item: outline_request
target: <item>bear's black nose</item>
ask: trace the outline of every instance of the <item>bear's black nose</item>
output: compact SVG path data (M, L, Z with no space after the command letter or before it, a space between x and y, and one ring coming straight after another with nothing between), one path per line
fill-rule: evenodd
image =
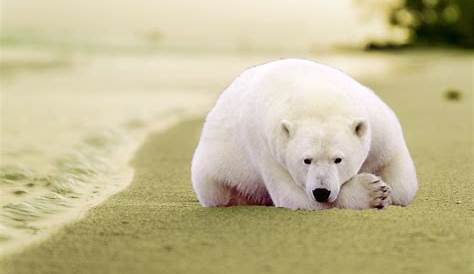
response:
M317 188L313 190L313 196L315 197L316 201L321 202L325 202L327 201L330 194L330 191L324 188Z

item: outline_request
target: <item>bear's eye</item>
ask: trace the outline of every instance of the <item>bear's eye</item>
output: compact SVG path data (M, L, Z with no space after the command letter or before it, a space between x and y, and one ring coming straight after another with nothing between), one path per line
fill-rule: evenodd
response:
M305 158L304 161L305 164L308 165L312 163L312 159L310 158Z
M342 158L336 158L334 161L335 164L338 164L342 162Z

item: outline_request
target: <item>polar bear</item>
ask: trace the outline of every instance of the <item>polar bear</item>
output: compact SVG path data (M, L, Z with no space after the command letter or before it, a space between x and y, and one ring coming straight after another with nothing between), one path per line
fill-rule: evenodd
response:
M417 179L414 165L404 140L400 123L391 109L370 90L339 70L312 61L296 59L284 59L257 66L244 71L220 96L216 104L206 118L198 145L193 156L191 169L193 188L202 206L215 207L238 205L272 205L291 209L316 210L336 207L356 209L376 208L381 209L391 204L405 206L412 201L417 191Z

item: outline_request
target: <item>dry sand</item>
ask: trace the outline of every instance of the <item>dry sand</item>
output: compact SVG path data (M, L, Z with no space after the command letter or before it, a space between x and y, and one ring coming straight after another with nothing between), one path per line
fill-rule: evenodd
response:
M386 210L331 210L315 212L295 211L270 207L239 207L210 209L200 207L191 189L189 167L193 150L197 142L202 120L185 122L163 133L151 135L136 155L133 163L135 178L128 189L109 198L106 202L91 210L85 218L64 228L47 240L12 256L1 258L0 272L12 274L35 273L307 273L472 273L474 264L473 255L473 150L472 55L461 55L434 61L429 58L417 58L416 54L403 69L389 77L367 81L398 114L402 122L407 140L416 164L421 187L416 200L408 208L392 207ZM443 95L447 88L458 89L463 95L457 100L447 100Z

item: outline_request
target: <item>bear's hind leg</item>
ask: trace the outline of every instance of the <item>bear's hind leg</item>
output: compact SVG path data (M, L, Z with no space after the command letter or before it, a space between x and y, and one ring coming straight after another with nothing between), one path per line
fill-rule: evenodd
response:
M221 182L215 180L211 178L204 176L201 177L193 175L193 188L196 194L201 205L205 207L223 207L228 205L231 199L231 189L227 186Z
M236 186L232 187L220 182L211 179L203 180L194 179L193 187L202 206L207 207L222 207L242 205L267 205L265 206L273 205L271 198L266 190L261 190L255 193L250 194L240 191Z
M260 187L256 189L249 191L242 190L237 187L230 187L231 195L228 206L245 205L256 205L269 206L273 206L273 202L268 192L265 187Z

